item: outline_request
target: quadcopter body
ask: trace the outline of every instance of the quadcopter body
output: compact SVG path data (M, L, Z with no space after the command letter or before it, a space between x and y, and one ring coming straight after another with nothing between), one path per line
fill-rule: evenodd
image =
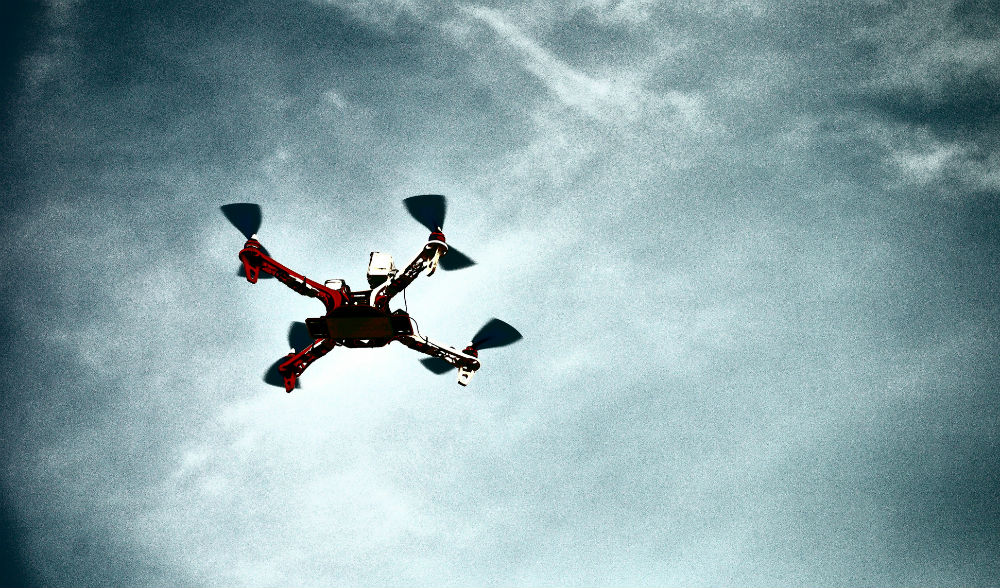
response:
M427 241L413 260L401 271L396 268L390 255L380 252L371 252L367 276L369 289L353 291L343 279L330 279L321 284L304 276L277 262L261 244L256 233L261 223L260 206L248 203L229 204L221 207L223 213L248 238L238 256L242 263L239 274L253 284L263 277L273 277L299 294L317 299L326 307L325 315L306 319L304 323L293 323L289 331L290 352L273 364L263 377L266 383L283 386L288 393L298 386L298 378L312 362L327 354L336 346L355 348L381 347L397 341L428 356L421 362L428 369L439 374L457 367L459 384L466 385L481 366L478 357L480 349L504 346L519 340L522 335L509 324L494 318L483 326L466 347L461 350L435 342L420 334L405 309L390 310L389 303L422 273L431 276L440 267L447 270L461 269L473 265L473 261L447 244L442 228L445 214L445 198L439 195L423 195L405 199L404 203L412 216L431 231Z

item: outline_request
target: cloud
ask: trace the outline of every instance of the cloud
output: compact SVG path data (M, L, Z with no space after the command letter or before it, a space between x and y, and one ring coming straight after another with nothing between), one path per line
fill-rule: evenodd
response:
M888 160L899 165L909 182L945 193L956 190L996 191L998 153L992 139L1000 127L1000 109L995 90L1000 81L997 75L1000 52L995 40L982 35L977 24L989 19L989 11L972 1L941 4L914 4L887 14L876 23L855 29L854 37L857 42L869 44L877 57L869 73L849 95L882 115L871 122L889 154Z
M621 114L622 109L628 112L635 102L633 95L635 91L627 81L593 78L571 68L539 45L518 28L509 22L499 11L480 6L463 7L466 14L485 23L509 44L519 50L525 59L524 66L534 75L562 102L568 106L577 108L592 116L609 116L613 110Z
M2 302L11 331L6 358L16 374L4 396L7 487L27 562L44 584L735 584L776 583L991 584L997 539L986 497L996 495L991 456L997 351L995 150L991 143L990 58L969 2L946 8L857 3L827 9L795 3L595 3L479 6L250 2L199 7L79 4L58 34L63 52L15 112L22 198L2 219ZM480 265L419 280L408 294L408 307L430 337L461 345L490 315L509 321L526 335L518 345L488 352L470 389L424 372L409 349L337 350L312 366L293 395L261 385L263 369L284 352L287 323L320 314L320 306L271 281L252 286L233 277L241 237L217 213L222 202L258 200L266 211L261 236L280 260L307 274L363 284L366 253L377 248L408 259L426 236L398 200L423 191L449 195L448 238Z

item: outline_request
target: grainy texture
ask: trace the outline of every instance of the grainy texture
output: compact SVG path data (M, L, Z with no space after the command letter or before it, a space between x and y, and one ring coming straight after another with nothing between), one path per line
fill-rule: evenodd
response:
M2 399L3 579L13 584L90 586L547 585L983 586L999 584L998 236L1000 197L997 11L990 2L587 1L463 4L398 1L51 2L10 4L3 66L2 343L6 377ZM321 314L322 307L271 280L252 286L234 276L242 238L219 213L220 204L250 200L264 207L261 241L279 261L318 280L339 277L361 288L369 250L389 251L404 265L428 235L403 209L402 198L425 192L449 196L448 238L479 265L415 282L407 301L424 334L460 346L492 315L510 322L525 335L516 346L482 352L483 368L468 389L425 371L406 348L336 350L310 368L293 395L262 384L260 375L284 351L288 323Z

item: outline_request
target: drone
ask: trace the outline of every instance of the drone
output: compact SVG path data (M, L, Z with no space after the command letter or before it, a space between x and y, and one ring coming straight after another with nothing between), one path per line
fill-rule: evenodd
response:
M263 218L260 206L252 203L234 203L220 206L222 213L247 239L238 256L242 263L237 273L253 285L260 279L273 277L300 295L318 299L327 310L323 316L292 323L288 333L290 351L268 368L263 378L266 383L284 388L287 393L300 387L299 378L307 367L339 345L350 348L372 348L385 346L395 341L428 356L420 361L424 367L438 375L457 369L459 385L467 386L475 372L480 368L479 350L510 345L523 337L513 326L497 318L489 320L462 350L433 341L422 335L406 309L390 310L389 302L408 287L423 271L430 277L437 269L460 270L476 263L447 243L443 231L446 209L445 196L430 194L405 198L403 202L410 215L431 232L425 245L412 261L401 271L396 268L390 254L376 251L370 253L367 277L369 289L355 291L342 279L329 279L321 284L292 270L273 259L257 238Z

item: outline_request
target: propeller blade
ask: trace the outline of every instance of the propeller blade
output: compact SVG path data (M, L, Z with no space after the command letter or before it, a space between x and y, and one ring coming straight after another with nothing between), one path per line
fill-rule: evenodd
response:
M473 260L453 247L449 247L448 251L439 259L439 265L442 269L451 271L466 268L476 264Z
M509 345L523 338L523 337L514 327L503 321L497 318L493 318L482 327L472 339L472 347L478 350L483 349L494 348Z
M446 200L444 196L440 195L420 195L407 198L403 200L406 207L411 216L432 232L442 228L444 224L446 209Z
M243 264L240 264L236 275L246 280L246 273ZM274 276L265 272L258 272L258 279L274 279Z
M303 350L314 342L313 338L309 333L308 329L305 323L296 321L291 323L288 333L288 339L289 345L299 351Z
M288 356L283 356L271 365L265 373L262 378L264 382L270 385L282 388L284 388L284 378L279 370L279 366L287 360ZM295 388L299 390L300 386L298 379L296 381Z
M443 374L454 368L454 366L441 358L435 357L429 357L419 361L428 370L438 375Z
M220 207L220 209L229 221L248 239L254 234L258 232L262 221L262 215L260 206L252 203L232 203Z

